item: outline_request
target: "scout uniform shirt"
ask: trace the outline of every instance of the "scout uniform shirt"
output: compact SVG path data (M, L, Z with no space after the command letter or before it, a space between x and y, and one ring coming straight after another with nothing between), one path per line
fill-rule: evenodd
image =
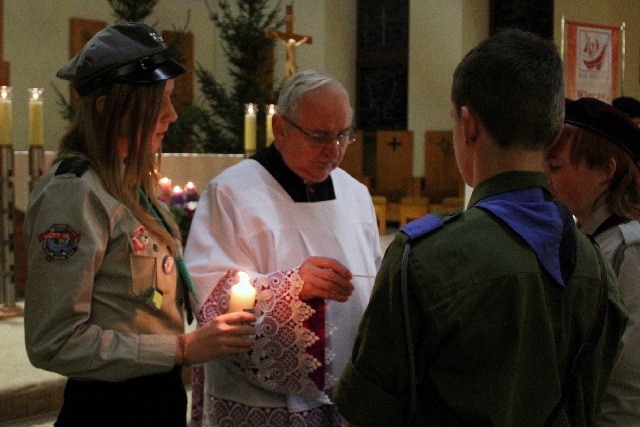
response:
M158 237L148 232L126 206L107 193L98 174L87 167L87 163L69 166L67 159L55 165L41 180L31 195L24 226L25 237L28 247L29 271L25 300L25 337L28 356L34 366L73 378L114 381L170 371L175 363L175 336L183 332L182 302L183 296L178 287L174 256Z

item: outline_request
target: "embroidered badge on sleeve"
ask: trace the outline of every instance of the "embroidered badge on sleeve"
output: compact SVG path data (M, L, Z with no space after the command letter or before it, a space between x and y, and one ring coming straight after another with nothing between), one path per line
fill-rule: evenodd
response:
M81 234L77 233L67 224L54 224L46 231L38 235L38 241L42 243L43 248L47 260L66 260L77 250L79 242L81 238Z

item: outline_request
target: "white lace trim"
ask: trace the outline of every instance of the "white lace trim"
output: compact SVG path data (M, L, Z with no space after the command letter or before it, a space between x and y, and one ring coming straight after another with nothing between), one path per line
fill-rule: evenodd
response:
M328 374L327 367L333 358L332 352L325 352L325 390L320 390L308 376L322 366L321 361L304 351L319 340L316 334L303 325L316 311L298 297L304 283L295 269L260 277L254 281L256 296L255 314L258 319L256 326L256 343L249 354L233 355L225 358L225 364L233 371L239 373L248 380L264 389L283 394L292 394L319 399L325 403L332 403L325 391L329 389L338 379ZM200 312L203 321L207 321L228 310L230 287L237 282L236 272L230 271L218 284Z

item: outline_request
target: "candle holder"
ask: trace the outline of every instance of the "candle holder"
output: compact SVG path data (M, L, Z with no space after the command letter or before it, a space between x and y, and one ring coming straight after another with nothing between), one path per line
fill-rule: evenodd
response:
M0 261L1 265L0 276L0 319L12 317L21 316L23 312L22 308L16 305L15 263L14 240L14 201L13 180L15 168L13 146L5 144L0 146Z
M251 103L246 103L245 106L244 133L244 152L245 158L247 158L254 154L256 150L257 130L257 116L256 116L258 109L257 104Z
M40 88L28 88L29 112L29 141L30 145L28 154L29 160L29 173L30 177L29 186L29 192L32 191L44 172L43 168L44 160L43 135L43 105L44 89Z

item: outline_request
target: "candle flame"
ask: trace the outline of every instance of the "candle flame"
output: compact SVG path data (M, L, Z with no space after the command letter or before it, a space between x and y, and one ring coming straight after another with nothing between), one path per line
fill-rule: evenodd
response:
M268 113L271 115L275 114L276 108L275 109L275 104L269 104L269 108Z
M249 281L249 277L248 273L241 271L240 270L237 274L239 279L239 281L243 282L247 282Z
M173 192L176 193L182 193L183 191L181 187L176 185L173 189Z
M195 189L195 186L193 182L188 182L185 187L185 190L191 190Z
M170 179L166 177L164 177L160 179L160 183L170 183Z

